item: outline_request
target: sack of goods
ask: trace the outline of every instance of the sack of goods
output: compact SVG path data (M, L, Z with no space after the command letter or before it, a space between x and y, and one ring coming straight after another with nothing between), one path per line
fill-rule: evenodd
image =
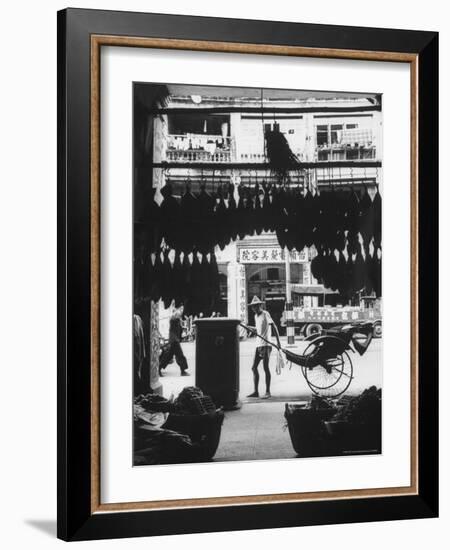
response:
M169 400L153 394L141 395L136 398L134 404L135 435L134 448L134 465L163 464L207 461L212 459L219 444L224 414L222 410L218 410L210 397L204 394L200 388L192 387L185 387L175 400Z

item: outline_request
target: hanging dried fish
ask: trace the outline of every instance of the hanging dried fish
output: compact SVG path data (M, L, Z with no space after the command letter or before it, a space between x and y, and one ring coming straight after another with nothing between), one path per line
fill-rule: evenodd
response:
M226 245L230 243L230 239L229 230L227 223L227 218L228 216L227 209L224 198L224 194L222 186L219 186L217 193L217 197L214 212L214 222L216 229L217 243L222 251Z
M214 216L215 198L207 192L205 184L201 184L201 190L197 198L198 202L198 223L197 246L198 251L205 255L217 242L217 237Z
M167 183L160 191L164 198L160 206L161 221L162 235L167 246L174 249L178 249L180 245L181 236L183 233L183 228L181 224L181 212L180 205L176 198L172 196L172 187L170 183Z
M199 231L198 225L199 217L199 209L198 200L192 192L190 181L186 182L185 192L181 198L180 209L182 231L179 237L179 249L186 253L190 253L197 244Z

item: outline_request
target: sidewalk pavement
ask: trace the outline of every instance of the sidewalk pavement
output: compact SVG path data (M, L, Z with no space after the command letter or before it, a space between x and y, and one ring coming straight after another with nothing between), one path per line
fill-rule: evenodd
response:
M245 403L240 410L226 412L219 446L213 461L257 460L264 459L272 459L295 458L296 454L292 446L284 415L284 402L267 402L263 403Z
M219 447L213 461L248 460L294 458L296 455L291 443L284 416L285 403L295 401L310 401L311 391L304 380L300 367L293 364L291 370L287 364L280 375L275 374L276 354L275 350L271 353L270 366L272 377L271 392L273 397L269 400L244 399L253 391L253 385L251 368L255 345L253 340L240 341L240 397L242 401L242 409L226 412ZM354 378L348 392L350 394L357 394L372 385L382 387L382 339L373 340L370 348L364 356L351 355L354 367ZM189 365L189 376L180 376L180 369L176 363L169 364L161 379L164 397L177 396L185 386L195 386L195 342L181 344ZM264 394L264 372L260 364L260 394ZM298 350L292 350L300 353L304 342L297 342Z

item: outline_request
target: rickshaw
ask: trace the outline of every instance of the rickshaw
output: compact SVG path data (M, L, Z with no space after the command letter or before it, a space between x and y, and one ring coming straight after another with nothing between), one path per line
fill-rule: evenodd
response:
M305 339L307 343L303 353L294 353L291 349L282 348L278 336L275 344L261 337L265 341L283 353L288 361L301 367L302 373L311 391L318 396L330 398L335 398L343 394L349 387L353 378L353 364L349 353L357 353L362 356L367 350L373 338L373 323L365 321L363 322L337 326L326 330L318 336L314 334ZM252 328L242 325L248 330L255 332Z

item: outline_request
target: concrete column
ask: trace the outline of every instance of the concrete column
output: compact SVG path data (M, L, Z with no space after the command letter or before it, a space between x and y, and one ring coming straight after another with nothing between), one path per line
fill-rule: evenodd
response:
M231 160L233 162L239 162L241 153L239 146L240 144L240 131L241 117L240 113L230 113L230 136L232 141Z
M376 148L376 159L382 159L383 155L383 135L382 116L382 112L375 112L373 116L373 128L374 140ZM383 176L382 168L376 169L377 177L377 182L381 191L382 185L382 174Z
M168 128L167 115L154 118L153 141L154 145L153 156L153 162L161 162L166 160ZM159 169L153 169L153 174L152 183L154 188L156 188L155 197L155 201L160 205L163 199L163 198L160 192L161 188L165 186L165 175L163 169L157 168Z
M305 128L305 138L304 161L307 162L314 162L316 153L316 140L314 118L313 113L305 113L303 116ZM317 175L316 170L308 169L306 175L306 187L311 191L317 188Z
M149 361L150 377L150 386L153 392L160 394L162 393L162 385L159 378L159 358L160 352L159 329L159 304L151 301L149 314L150 322L150 332L149 336L150 344L150 356ZM168 130L167 115L154 118L153 135L153 140L154 148L153 152L154 158L154 162L160 162L165 160ZM152 186L156 188L155 201L160 204L162 200L162 196L159 191L165 184L165 176L162 169L153 169Z
M150 368L150 386L153 392L160 394L162 394L162 385L159 378L159 357L160 353L159 330L159 308L158 304L151 300L150 311L150 360L149 364Z
M237 273L237 265L234 261L227 264L227 314L229 318L235 318L239 317L238 306L238 301L237 294L238 296Z
M286 289L286 295L285 312L286 320L287 342L288 345L294 345L295 341L295 332L293 314L293 308L291 290L290 258L290 254L288 249L286 247L285 252L285 267Z

